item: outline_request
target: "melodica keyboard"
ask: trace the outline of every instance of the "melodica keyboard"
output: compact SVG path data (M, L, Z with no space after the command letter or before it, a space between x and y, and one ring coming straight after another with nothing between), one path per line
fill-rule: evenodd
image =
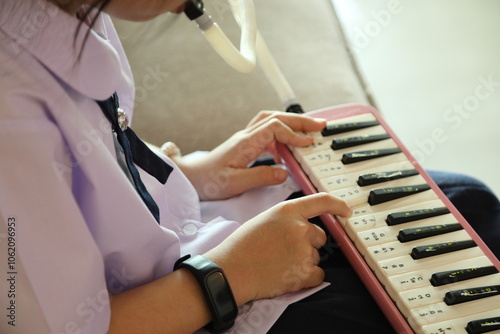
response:
M328 126L320 133L314 133L315 142L310 147L296 148L279 145L278 150L293 175L305 193L328 192L344 200L353 207L353 215L347 219L326 215L320 217L397 333L455 334L464 333L500 333L500 264L498 260L395 135L373 107L362 105L346 105L312 112L308 115L328 119Z

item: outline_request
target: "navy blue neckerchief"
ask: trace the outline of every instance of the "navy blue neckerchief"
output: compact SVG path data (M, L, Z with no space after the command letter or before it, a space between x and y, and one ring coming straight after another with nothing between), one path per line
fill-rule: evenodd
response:
M152 197L147 190L140 177L139 172L135 166L134 163L163 184L165 184L173 168L162 160L162 159L149 149L149 148L135 133L129 126L123 131L118 123L118 113L119 103L117 94L115 92L109 99L102 101L96 101L106 117L110 121L113 131L117 134L117 139L123 150L127 166L133 179L135 188L138 193L158 223L160 220L159 208Z

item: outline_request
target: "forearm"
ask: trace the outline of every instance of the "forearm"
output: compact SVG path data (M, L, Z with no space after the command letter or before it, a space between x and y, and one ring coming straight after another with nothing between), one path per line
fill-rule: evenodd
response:
M202 292L197 282L190 272L184 269L179 269L164 277L148 284L111 296L111 320L109 334L118 333L122 334L135 333L192 333L212 321L209 309Z

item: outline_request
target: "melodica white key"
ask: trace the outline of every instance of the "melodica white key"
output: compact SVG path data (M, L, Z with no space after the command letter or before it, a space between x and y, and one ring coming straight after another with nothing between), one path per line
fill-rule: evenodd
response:
M335 162L342 162L343 165L350 164L345 162L346 155L351 155L357 152L360 157L363 153L367 157L364 159L359 158L360 162L368 160L372 160L382 155L390 155L400 152L392 138L353 147L336 150L332 150L331 148L326 148L321 151L316 151L302 157L301 165L305 172L310 174L313 167ZM372 151L371 155L368 154Z
M407 224L451 214L440 200L435 200L422 203L418 203L415 205L400 208L404 211L394 212L393 210L380 212L344 219L342 223L349 234L355 235L360 232L377 228L384 227L404 228ZM389 222L389 217L402 212L408 213L417 212L424 212L428 214L424 215L414 215L404 222L402 221L396 225Z
M448 285L435 287L433 286L420 288L403 292L399 296L396 301L398 307L404 316L408 317L411 309L431 304L442 302L446 295L449 291L473 289L477 287L494 286L500 285L500 274L494 274Z
M359 232L380 227L388 227L387 218L389 214L393 214L395 210L388 210L360 216L351 217L346 219L339 219L351 239L355 239L356 234ZM418 210L421 211L429 211L438 208L444 208L445 206L441 200L435 200L422 203L414 203L411 205L398 208L399 212L409 212ZM434 215L421 215L407 221L408 222L418 221L427 218L446 214L450 212L446 210L438 212ZM402 222L401 225L405 225Z
M365 255L367 263L372 264L389 259L407 255L407 256L411 257L412 251L416 248L421 246L438 244L463 240L469 240L470 238L469 234L463 230L458 230L442 235L440 235L429 238L402 243L398 240L386 243L376 244L365 249L362 254Z
M438 200L439 198L434 191L426 191L424 192L415 194L411 196L398 199L377 205L373 206L369 204L364 204L353 207L353 212L351 217L356 217L381 212L392 211L396 212L400 210L400 208L408 206L412 204L418 203L422 203L434 200Z
M365 187L397 179L399 179L419 174L413 167L413 165L406 160L397 163L377 166L371 169L366 169L363 174L357 172L332 176L324 178L319 180L318 189L320 191L328 192L350 187L358 186ZM364 179L363 176L380 175L382 174L389 175L385 178L379 177L377 182L373 181L368 185L363 184Z
M313 136L314 140L313 144L310 145L306 147L295 147L291 148L291 152L292 151L294 156L297 160L298 162L302 163L304 157L316 152L328 150L331 144L331 140L327 138L323 137Z
M491 261L485 256L481 256L449 263L435 267L431 267L389 277L386 289L391 298L395 299L401 292L422 287L433 287L432 278L434 274L441 274L441 285L451 284L460 281L466 281L470 277L474 278L484 276L491 274L498 273L498 271L493 265ZM476 272L468 276L461 276L460 271L465 271ZM447 273L447 277L442 276L443 273ZM490 268L486 271L481 268Z
M460 230L463 228L452 214L448 214L446 215L420 220L401 225L381 227L364 231L358 232L355 239L355 243L358 248L362 247L365 249L374 245L392 242L406 242L423 239L438 235Z
M412 328L419 328L433 323L444 322L442 321L473 315L482 312L494 310L498 311L500 303L500 295L493 295L483 299L475 300L455 305L448 305L444 302L440 302L435 304L432 304L417 308L411 309L408 321Z
M496 334L500 334L500 309L495 309L489 311L481 312L452 319L441 322L431 324L415 329L416 334L462 334L466 333L471 334L479 334L483 333Z
M396 179L396 180L384 182L376 185L376 188L355 186L332 191L329 193L345 201L348 205L353 206L364 204L369 202L371 194L378 189L389 188L393 189L401 187L405 187L409 186L425 184L425 180L419 175L414 175L406 178ZM413 195L409 192L400 196L403 197Z
M386 282L388 277L417 270L423 268L438 266L463 259L481 256L483 253L479 247L470 247L474 243L469 239L467 240L460 240L455 242L450 245L452 247L459 246L455 248L463 247L463 248L455 251L426 258L416 260L410 255L403 256L380 261L373 267L376 275L381 281ZM446 245L449 243L443 243L440 245Z
M365 170L387 165L388 164L396 163L406 161L406 156L395 147L393 151L386 155L382 155L376 158L357 163L349 164L345 164L341 161L334 161L312 167L307 169L311 182L318 187L321 179L337 175L349 174L357 172L361 173Z
M464 249L434 257L424 259L413 262L411 257L405 256L398 258L381 261L375 269L374 272L381 283L385 286L389 285L389 281L390 277L412 272L413 272L422 268L427 268L443 266L449 263L457 262L463 259L475 258L483 255L484 254L479 247L472 247L474 248Z

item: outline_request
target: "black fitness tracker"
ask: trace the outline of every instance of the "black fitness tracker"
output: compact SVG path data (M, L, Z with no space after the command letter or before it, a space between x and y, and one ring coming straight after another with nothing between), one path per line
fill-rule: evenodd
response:
M238 308L229 284L221 268L216 264L210 260L200 255L191 256L187 255L177 260L174 266L174 270L181 268L187 269L194 275L200 286L208 303L212 316L213 322L204 327L212 333L217 333L225 331L233 326L238 312Z

